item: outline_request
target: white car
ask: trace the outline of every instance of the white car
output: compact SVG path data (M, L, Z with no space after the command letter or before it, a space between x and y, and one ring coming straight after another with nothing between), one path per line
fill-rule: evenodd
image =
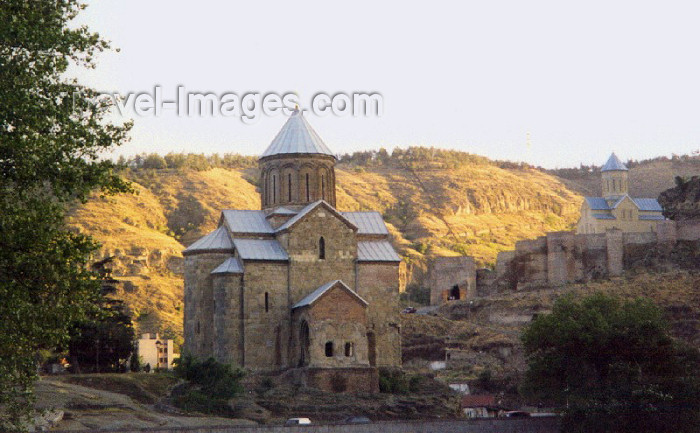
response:
M312 424L310 419L308 418L291 418L286 421L284 425L287 426L306 425L310 425Z

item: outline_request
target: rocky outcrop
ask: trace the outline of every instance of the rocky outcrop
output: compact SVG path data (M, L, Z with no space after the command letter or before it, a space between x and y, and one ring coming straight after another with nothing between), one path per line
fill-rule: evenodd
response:
M676 187L667 190L661 193L658 200L664 209L664 214L667 218L679 221L696 219L700 219L700 176L694 176L689 179L684 179L680 177L676 177Z

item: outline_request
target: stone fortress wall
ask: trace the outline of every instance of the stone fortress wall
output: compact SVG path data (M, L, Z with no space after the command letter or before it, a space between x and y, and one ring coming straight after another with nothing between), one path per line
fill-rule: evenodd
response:
M467 257L443 257L435 259L431 266L431 305L439 305L448 301L444 294L452 287L462 285L467 281L475 281L475 290L466 292L468 298L486 295L500 289L520 290L540 286L554 286L594 279L621 275L632 263L634 258L649 252L671 252L680 242L695 242L700 240L700 220L676 221L667 220L658 223L655 231L631 233L624 233L619 230L610 230L600 234L577 234L573 231L553 232L535 239L516 242L515 250L499 253L494 271L474 268L472 259Z

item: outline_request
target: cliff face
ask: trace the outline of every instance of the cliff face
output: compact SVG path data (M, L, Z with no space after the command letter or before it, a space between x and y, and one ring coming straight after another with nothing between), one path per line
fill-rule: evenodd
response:
M693 176L692 178L684 179L680 177L676 178L676 187L668 189L659 195L659 201L664 209L664 214L667 218L680 221L685 220L700 219L700 176Z

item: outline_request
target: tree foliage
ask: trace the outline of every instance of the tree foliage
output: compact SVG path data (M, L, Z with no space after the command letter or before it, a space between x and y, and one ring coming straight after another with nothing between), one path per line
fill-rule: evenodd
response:
M565 406L565 431L577 432L674 432L697 431L700 426L700 357L698 351L672 339L659 309L648 300L623 301L597 293L578 302L569 296L556 301L551 314L538 316L524 332L522 339L529 366L521 391L530 398Z
M188 354L175 361L175 371L176 375L188 381L187 385L174 394L174 403L185 410L224 415L230 414L230 408L228 404L228 400L243 392L243 387L240 382L246 373L241 369L217 362L212 357L202 362Z
M69 351L71 358L71 363L81 371L108 372L126 371L127 361L133 350L134 332L131 316L124 302L112 297L116 290L116 286L119 282L111 277L111 270L108 266L114 257L109 257L93 264L93 268L102 279L101 294L98 299L95 311L79 322L73 325L69 345ZM138 356L136 356L136 364L138 364Z
M100 282L86 264L96 245L87 237L67 230L63 220L66 207L75 200L84 200L95 187L106 193L128 190L128 186L113 171L113 164L100 158L104 151L126 140L130 124L114 125L103 121L110 108L107 102L92 104L96 92L64 77L69 63L92 68L94 55L107 48L108 44L86 28L69 28L68 24L83 7L78 0L3 0L0 5L0 146L0 297L0 424L20 428L31 407L32 386L36 373L34 356L37 349L54 347L66 343L69 325L83 317L99 294Z

